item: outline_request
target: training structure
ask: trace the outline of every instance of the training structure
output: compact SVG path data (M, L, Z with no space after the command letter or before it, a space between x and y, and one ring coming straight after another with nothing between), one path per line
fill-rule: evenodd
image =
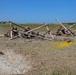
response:
M17 34L20 34L21 37L29 39L35 38L40 39L38 38L42 39L53 40L54 38L54 37L50 31L52 30L48 28L48 24L45 24L41 26L37 27L33 29L32 29L28 27L24 28L24 27L15 23L11 21L9 21L10 27L11 25L10 35L10 39L13 39L14 37L14 35L17 36L19 35ZM35 32L35 30L37 30L43 27L46 27L47 31L46 33L45 31L46 34L41 34L39 32ZM17 26L23 29L23 31L22 32L18 33L17 29L13 27L12 28L12 24L15 26ZM47 33L50 35L50 38L46 37L46 35ZM16 32L17 35L16 35L15 34ZM15 30L14 30L14 29L15 29ZM14 32L15 31L15 33Z
M24 27L21 25L15 23L11 21L9 21L10 29L6 34L3 35L6 36L10 38L11 39L19 38L22 37L20 38L31 39L37 39L50 40L57 40L61 39L64 40L70 38L71 36L75 36L75 34L71 29L74 25L75 27L75 24L71 25L72 26L67 27L61 23L57 18L56 21L60 24L60 28L56 30L58 31L55 32L51 32L53 28L56 28L56 25L49 26L49 24L45 24L32 29L29 27L29 25L25 27ZM42 28L45 27L46 29L47 30L43 33L40 33L40 31L36 31L41 28ZM23 30L18 30L17 27L21 29ZM59 36L58 38L56 37ZM49 29L49 27L50 27L50 28ZM68 36L68 37L67 38L67 36Z

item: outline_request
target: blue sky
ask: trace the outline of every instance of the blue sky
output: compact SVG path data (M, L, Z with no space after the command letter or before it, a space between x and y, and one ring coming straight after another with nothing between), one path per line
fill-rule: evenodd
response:
M76 22L76 0L0 0L0 21L7 21L12 20L13 22L20 23L44 23L42 22L49 23L56 23L55 18L57 18L62 22Z

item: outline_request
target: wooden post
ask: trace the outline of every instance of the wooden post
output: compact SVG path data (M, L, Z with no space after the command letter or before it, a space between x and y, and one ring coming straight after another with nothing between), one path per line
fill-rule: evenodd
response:
M12 28L12 23L10 21L9 25L10 23L10 29L11 27L10 32L10 39L13 39L13 35Z
M10 32L10 39L13 39L12 30Z
M50 36L51 34L52 39L54 39L54 37L49 30L50 30L47 25L46 28L49 32Z

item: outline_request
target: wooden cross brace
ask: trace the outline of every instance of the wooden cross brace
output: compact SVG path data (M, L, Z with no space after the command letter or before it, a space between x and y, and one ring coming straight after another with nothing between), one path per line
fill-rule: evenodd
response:
M54 39L54 37L50 31L51 29L48 28L48 26L46 26L47 32L46 33L50 34L51 38Z
M73 32L70 30L68 29L70 28L66 28L57 18L56 20L65 30L65 31L69 33L73 36L74 36Z

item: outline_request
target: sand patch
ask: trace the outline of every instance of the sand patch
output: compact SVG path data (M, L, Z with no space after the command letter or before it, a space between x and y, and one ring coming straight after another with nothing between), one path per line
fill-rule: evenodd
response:
M0 73L5 74L22 74L26 73L30 68L31 70L31 66L30 63L25 59L27 58L22 55L18 54L17 54L11 51L12 50L7 50L9 51L4 52L4 55L0 55Z

